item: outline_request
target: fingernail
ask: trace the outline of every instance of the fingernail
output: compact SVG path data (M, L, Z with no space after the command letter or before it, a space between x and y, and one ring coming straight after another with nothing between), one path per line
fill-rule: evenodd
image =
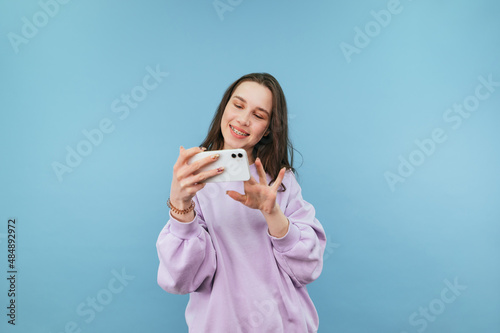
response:
M222 173L224 171L224 167L219 167L217 170L218 173Z
M211 158L214 159L214 160L219 158L220 156L220 154L214 154L216 155L212 155Z
M203 151L204 151L208 148L205 147L198 147Z

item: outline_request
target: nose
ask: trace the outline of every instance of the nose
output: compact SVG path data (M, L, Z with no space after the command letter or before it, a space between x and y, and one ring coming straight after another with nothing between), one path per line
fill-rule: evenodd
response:
M248 112L241 112L238 117L238 119L237 119L240 124L244 126L249 126L250 124L250 113Z

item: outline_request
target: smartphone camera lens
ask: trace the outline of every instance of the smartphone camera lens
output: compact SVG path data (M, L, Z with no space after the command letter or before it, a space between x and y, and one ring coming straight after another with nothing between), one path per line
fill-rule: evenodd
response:
M238 157L242 158L244 156L240 153L238 153Z
M231 156L234 158L236 158L236 154L233 153Z

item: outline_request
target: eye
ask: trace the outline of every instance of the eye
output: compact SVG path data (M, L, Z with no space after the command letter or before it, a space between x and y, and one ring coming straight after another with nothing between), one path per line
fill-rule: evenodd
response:
M238 104L234 104L236 108L241 109L242 109L242 106Z
M265 119L259 114L255 114L256 117L260 119Z

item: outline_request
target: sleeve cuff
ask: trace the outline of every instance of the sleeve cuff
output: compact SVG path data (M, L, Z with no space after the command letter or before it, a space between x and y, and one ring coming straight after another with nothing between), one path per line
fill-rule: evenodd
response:
M279 238L272 236L267 232L272 241L273 245L277 251L282 252L286 252L292 249L295 245L300 239L300 231L297 226L290 222L288 232L283 237Z
M175 236L181 239L188 239L196 237L200 234L201 230L201 226L198 222L198 215L195 211L195 216L192 222L181 222L177 220L172 216L171 212L169 212L170 218L170 232Z

